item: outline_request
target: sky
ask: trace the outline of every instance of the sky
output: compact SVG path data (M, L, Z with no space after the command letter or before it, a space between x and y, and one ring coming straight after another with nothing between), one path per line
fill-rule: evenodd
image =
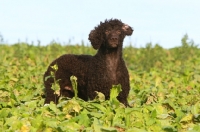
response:
M195 44L200 44L200 0L124 0L0 0L0 34L3 38L5 43L11 44L19 42L25 42L37 44L39 39L42 45L47 45L53 40L62 44L72 43L73 44L84 42L84 44L90 45L88 38L90 31L102 21L106 19L116 18L129 25L135 29L131 37L125 37L124 44L126 46L131 45L135 47L145 47L146 43L158 44L165 48L170 48L182 45L181 44L181 38L187 33L190 39L194 40Z

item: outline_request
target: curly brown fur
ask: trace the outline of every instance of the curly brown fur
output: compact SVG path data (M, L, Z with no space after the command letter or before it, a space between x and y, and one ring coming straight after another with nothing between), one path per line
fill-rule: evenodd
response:
M50 72L54 69L50 68L55 64L59 65L58 66L58 70L55 75L56 79L60 79L59 83L61 96L72 97L74 96L70 80L70 76L74 75L78 78L77 83L78 81L78 96L84 100L94 99L96 95L95 91L101 92L105 95L106 99L109 99L110 91L113 85L121 84L122 88L122 93L121 91L117 99L121 102L126 105L128 105L127 98L130 88L128 71L125 65L125 63L122 57L122 51L123 41L126 35L132 35L133 29L129 26L116 19L109 19L111 20L106 20L92 30L89 35L89 39L94 49L99 49L95 56L83 55L75 55L67 54L60 57L52 62L48 68L44 75L44 83L46 90L46 98L45 103L50 103L50 101L57 103L59 98L57 95L55 99L54 91L51 89L51 85L54 79L50 78L45 81L45 77L50 76Z

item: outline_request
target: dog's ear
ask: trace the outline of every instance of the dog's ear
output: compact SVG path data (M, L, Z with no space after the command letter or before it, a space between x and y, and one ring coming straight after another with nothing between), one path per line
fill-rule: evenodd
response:
M89 35L89 38L88 38L90 41L94 49L99 49L101 45L103 42L102 34L97 32L97 30L92 30Z
M135 30L131 29L133 28L129 26L130 25L124 24L122 27L123 32L124 30L125 35L129 35L128 36L133 34L131 33Z

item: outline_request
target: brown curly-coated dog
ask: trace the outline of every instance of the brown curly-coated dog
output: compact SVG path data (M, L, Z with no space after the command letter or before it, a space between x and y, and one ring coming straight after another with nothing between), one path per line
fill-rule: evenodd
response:
M128 106L127 98L130 88L129 79L129 75L124 61L122 57L123 41L126 35L132 35L133 29L128 25L123 23L117 19L109 19L111 20L106 20L92 30L89 35L89 39L94 49L98 50L95 56L86 55L79 55L67 54L63 55L52 62L48 68L44 75L44 81L46 96L45 103L49 103L52 101L58 103L59 96L56 96L51 88L53 82L54 82L53 78L49 78L45 80L46 77L50 76L50 72L54 70L50 67L56 64L58 65L58 69L55 75L56 80L60 79L59 83L60 87L60 92L61 96L70 97L70 98L74 96L74 91L73 93L71 82L69 77L73 75L77 77L78 89L78 97L82 98L83 100L94 99L96 95L96 91L101 92L105 95L106 99L109 99L110 91L113 85L121 84L122 90L117 98L121 102L125 105Z

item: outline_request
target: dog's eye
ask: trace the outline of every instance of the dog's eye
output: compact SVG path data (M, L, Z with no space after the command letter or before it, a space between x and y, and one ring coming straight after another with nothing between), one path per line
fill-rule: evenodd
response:
M121 31L119 30L118 29L117 34L121 34Z
M110 32L111 31L107 30L106 29L105 34L109 34Z

